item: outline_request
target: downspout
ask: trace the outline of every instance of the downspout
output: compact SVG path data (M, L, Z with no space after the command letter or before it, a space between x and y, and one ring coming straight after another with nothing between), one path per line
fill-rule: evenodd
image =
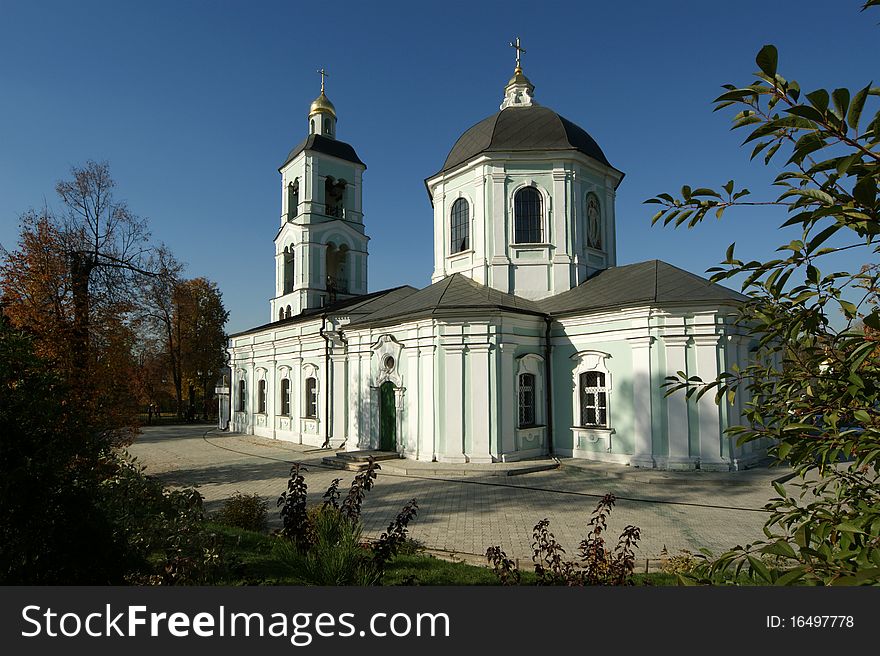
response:
M546 411L547 439L548 455L553 455L553 416L552 393L552 374L550 333L551 333L552 318L545 315L545 365Z
M325 383L323 387L325 391L324 416L324 441L321 448L329 448L330 441L329 420L329 409L331 393L331 375L329 363L329 343L330 339L325 332L327 316L326 312L322 316L322 325L320 330L320 334L324 340L325 344L325 352L324 356L325 370Z

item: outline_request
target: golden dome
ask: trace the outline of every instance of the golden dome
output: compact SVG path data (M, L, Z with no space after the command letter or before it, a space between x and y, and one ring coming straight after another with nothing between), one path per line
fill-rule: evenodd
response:
M331 101L327 97L323 91L322 91L318 98L317 98L312 102L310 107L309 116L320 113L326 113L336 118L335 108Z
M515 69L513 77L510 80L507 85L507 87L515 84L522 85L532 86L530 81L523 73L521 67L517 66Z

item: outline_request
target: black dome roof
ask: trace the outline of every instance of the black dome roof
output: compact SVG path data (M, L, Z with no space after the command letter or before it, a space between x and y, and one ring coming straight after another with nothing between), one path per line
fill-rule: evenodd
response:
M459 138L449 153L439 174L455 167L485 152L499 152L541 150L572 150L580 152L607 166L611 166L598 144L585 130L546 107L532 105L524 107L508 107L474 125Z

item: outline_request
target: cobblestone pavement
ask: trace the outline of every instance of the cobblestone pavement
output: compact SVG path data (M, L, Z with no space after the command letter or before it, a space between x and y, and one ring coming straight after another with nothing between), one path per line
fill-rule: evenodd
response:
M491 545L500 545L510 557L529 560L532 526L546 516L551 529L570 555L587 533L586 523L599 498L609 491L619 498L609 521L609 532L613 539L628 523L641 528L638 558L657 558L665 545L670 553L706 547L716 552L763 537L761 529L767 514L760 507L775 493L770 482L789 472L778 468L757 468L738 473L666 472L564 459L559 469L513 476L466 476L450 474L402 474L387 467L379 472L375 487L368 493L362 511L367 535L379 535L407 501L416 498L420 512L411 526L411 535L430 548L459 554L466 560L476 560ZM170 486L197 486L211 511L236 492L259 494L269 502L271 519L278 525L275 503L286 484L292 462L305 463L310 502L318 502L331 481L339 476L345 489L355 474L322 466L321 459L332 452L253 436L211 431L209 426L147 427L129 450L151 474Z

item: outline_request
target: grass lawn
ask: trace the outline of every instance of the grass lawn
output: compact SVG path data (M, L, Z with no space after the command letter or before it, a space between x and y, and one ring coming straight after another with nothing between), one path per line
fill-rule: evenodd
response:
M209 523L208 528L218 536L224 555L235 563L230 573L218 583L225 585L303 585L308 583L273 552L274 538L267 534L249 531L215 523ZM450 562L425 554L418 553L397 556L389 565L383 580L383 585L498 585L497 579L490 569L458 562ZM636 583L640 585L675 585L675 577L668 573L635 574ZM534 584L535 577L531 571L523 571L523 584Z

